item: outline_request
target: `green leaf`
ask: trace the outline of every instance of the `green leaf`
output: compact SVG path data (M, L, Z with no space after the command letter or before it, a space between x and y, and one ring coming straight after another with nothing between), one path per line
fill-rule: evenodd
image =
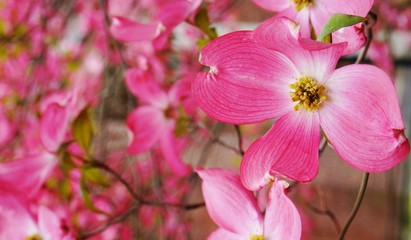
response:
M93 135L93 127L89 112L89 108L84 108L81 112L75 120L74 120L72 128L72 133L75 140L79 145L87 156L88 156L90 152L91 142Z
M110 180L104 175L103 175L101 170L97 168L83 167L83 174L87 181L88 182L95 184L97 184L103 187L106 187L110 186Z
M208 35L210 24L209 18L208 16L208 12L206 8L203 8L196 14L195 19L195 25L206 34Z
M203 33L207 35L207 39L203 39L203 41L209 41L214 39L217 38L218 35L216 30L214 27L210 27L211 24L209 18L207 8L203 7L196 15L195 18L195 24ZM200 48L201 46L201 44L197 44L199 45Z
M210 40L207 36L206 38L199 38L196 43L197 43L198 49L200 50L207 44L209 44L207 43L211 41Z
M327 41L327 36L336 31L342 28L354 25L358 23L363 22L367 19L366 18L358 16L342 14L336 14L332 15L323 28L322 31L318 37L317 40L322 41ZM329 37L328 37L329 40L331 38Z
M188 132L187 131L187 130L191 122L191 120L184 110L184 109L181 105L179 108L179 115L176 121L176 123L174 131L174 135L177 136L181 136Z
M106 212L96 207L93 202L90 195L90 192L87 186L87 179L86 174L89 169L90 168L84 168L81 170L80 187L81 191L83 200L87 208L94 212L102 214L109 216L109 213Z

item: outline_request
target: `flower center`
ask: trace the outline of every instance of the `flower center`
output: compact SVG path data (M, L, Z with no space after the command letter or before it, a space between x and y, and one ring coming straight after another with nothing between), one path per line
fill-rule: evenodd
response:
M165 117L165 118L170 119L174 119L178 116L177 115L175 108L172 106L168 106L163 112L163 113Z
M249 240L264 240L264 236L260 235L252 235Z
M314 0L293 0L296 6L296 10L299 11L306 7L308 7L312 5L313 5Z
M292 90L290 93L292 100L293 101L298 103L294 107L295 110L300 110L298 109L303 108L309 111L317 110L320 107L321 103L327 99L326 93L326 89L323 85L318 85L316 81L310 77L304 77L299 78L297 82L289 85Z
M39 235L35 234L35 235L30 236L25 239L27 240L42 240L42 239Z

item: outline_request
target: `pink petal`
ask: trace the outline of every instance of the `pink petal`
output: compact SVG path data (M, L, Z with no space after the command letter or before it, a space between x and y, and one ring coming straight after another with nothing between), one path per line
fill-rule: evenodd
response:
M264 236L268 239L276 239L299 240L301 237L302 228L301 223L301 219L297 209L289 198L285 195L283 182L275 181L270 192L270 200L265 214L264 225Z
M367 172L380 172L388 170L401 162L408 155L409 149L409 144L407 139L404 135L404 127L398 101L395 90L389 78L382 70L370 65L349 65L336 70L327 83L329 99L323 103L323 107L320 110L320 119L321 125L328 139L342 159L354 167Z
M56 103L50 103L47 108L43 114L40 123L40 138L44 147L51 152L56 152L62 143L63 143L68 126L69 120L69 116L67 113L67 108L60 105Z
M25 198L13 192L3 191L5 190L0 188L0 239L26 239L32 235L37 234L38 230L33 218L31 214L29 213L28 204Z
M347 42L347 48L344 50L343 55L348 55L354 53L364 46L366 39L364 32L364 23L360 23L350 27L343 28L333 33L332 34L332 39L333 43L338 43Z
M152 40L160 34L161 26L160 24L156 22L145 24L135 22L123 17L118 16L112 18L112 23L110 27L110 31L113 36L117 39L121 41L132 42L137 41Z
M294 21L293 21L287 17L281 16L283 17L273 17L266 20L261 23L254 31L253 37L257 43L265 47L278 51L285 53L291 53L295 51L295 46L298 45L298 40L300 36L300 26Z
M148 150L153 147L156 142L158 142L163 132L165 124L165 119L162 111L152 107L148 106L143 106L138 108L131 112L127 118L126 124L133 134L133 139L127 150L131 154L136 154L144 152Z
M392 55L391 57L391 52L389 43L386 41L381 41L374 40L371 44L367 55L374 64L375 65L380 68L384 70L389 76L393 76L394 70L394 63ZM393 81L393 77L391 77L392 79Z
M11 186L15 190L27 193L27 195L31 196L36 193L50 175L54 169L57 163L57 160L54 155L44 152L31 156L0 164L0 185L7 186Z
M253 0L254 3L260 7L266 10L274 12L279 12L284 10L290 7L291 6L289 0L274 0L276 1L270 0Z
M223 240L221 239L228 240L242 240L240 239L248 240L248 236L238 235L240 234L235 234L222 228L218 228L218 229L211 233L207 238L207 240Z
M160 146L163 153L165 159L173 172L181 176L186 176L192 172L192 170L190 166L183 162L177 149L176 141L175 137L173 133L174 127L170 128L169 128L163 132L161 137L160 140Z
M283 11L282 11L275 15L275 17L285 17L295 22L298 26L301 36L302 37L307 38L311 38L311 34L310 15L310 10L309 8L305 8L299 11L297 11L294 4L291 7Z
M218 226L230 232L244 236L257 235L261 235L263 220L255 199L252 193L244 188L240 181L239 177L233 173L223 169L209 169L205 170L197 169L196 171L203 180L202 187L203 195L209 215Z
M290 61L283 55L277 52L266 49L256 44L252 38L252 32L248 31L230 33L218 38L211 42L202 50L200 62L204 65L209 66L209 71L198 75L192 86L193 94L201 108L212 117L220 121L236 124L242 124L258 122L280 116L291 109L292 105L289 94L289 85L298 72Z
M324 3L319 1L311 7L310 8L310 20L315 32L317 37L322 31L324 26L332 15L337 12L330 12L328 6L328 0L324 0L326 1Z
M185 20L190 13L190 10L192 10L192 5L191 1L187 0L169 0L160 5L160 9L158 13L157 19L159 19L163 24L165 26L168 28L173 28L178 25Z
M13 137L15 133L15 129L12 123L7 117L5 110L4 111L1 107L0 112L0 133L1 131L0 140L0 146L4 145L2 144L7 144Z
M130 91L144 103L147 103L158 108L164 108L168 105L167 95L155 81L149 72L144 71L137 69L129 69L126 73L126 77L125 79L127 87Z
M294 64L298 70L300 74L293 76L298 78L302 75L311 77L315 79L320 83L324 82L332 73L346 46L346 43L338 44L327 44L307 39L299 39L298 34L298 26L292 21L284 17L274 17L265 21L258 26L254 32L254 38L257 43L263 46L285 54Z
M339 0L321 0L331 13L341 13L351 15L360 16L365 17L371 9L372 6L374 2L374 0L347 0L343 1Z
M273 177L282 176L298 181L303 182L311 181L317 175L318 169L318 148L320 140L320 131L317 112L307 112L303 109L295 112L291 112L277 120L266 134L253 143L246 152L240 166L240 174L242 182L247 189L256 190L260 189L268 183Z
M47 208L43 206L40 206L38 210L38 224L41 235L45 240L62 239L63 233L61 227L61 221L57 215Z

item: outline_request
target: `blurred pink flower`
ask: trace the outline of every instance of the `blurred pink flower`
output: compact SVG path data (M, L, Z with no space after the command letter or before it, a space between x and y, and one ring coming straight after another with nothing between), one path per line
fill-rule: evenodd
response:
M202 179L202 187L203 195L209 215L219 228L208 237L209 240L216 239L237 240L242 239L246 240L251 239L282 239L295 240L300 239L301 233L301 222L299 214L297 210L291 201L285 194L284 181L275 181L270 191L268 204L265 213L264 218L257 205L257 201L251 192L244 188L238 175L223 169L206 169L208 170L197 169L197 172Z
M379 41L374 39L372 42L368 51L368 56L373 63L378 67L382 69L389 75L393 77L394 75L394 63L389 44L387 41Z
M29 209L29 204L23 196L13 192L5 191L0 187L0 192L1 196L0 201L0 239L36 239L51 240L60 239L64 240L75 239L66 232L67 229L64 226L64 222L53 212L49 209L43 206L38 206L37 212L33 214Z
M144 152L152 148L158 143L166 161L174 172L183 176L191 173L191 167L184 163L180 157L177 145L177 140L174 132L178 115L178 106L180 102L179 98L181 95L179 92L180 88L175 87L166 92L145 72L137 69L132 69L127 71L126 82L128 88L140 101L141 105L131 112L127 118L127 125L133 134L133 139L128 148L128 152L132 154L136 154Z
M320 125L328 140L343 160L354 167L367 172L380 172L385 171L399 164L409 153L409 143L404 134L404 127L396 93L391 81L387 74L375 66L358 64L345 66L335 70L336 64L347 44L326 44L308 39L299 39L296 24L286 18L272 18L259 25L255 31L242 31L230 33L212 41L202 50L200 60L202 64L209 67L209 71L200 73L193 84L193 92L201 108L209 115L217 120L233 124L248 124L275 118L279 118L267 133L252 144L246 152L241 164L240 174L243 183L249 190L257 190L277 176L285 177L304 182L314 179L318 171L318 148L320 141Z
M336 0L278 0L274 1L270 0L253 0L255 4L267 10L272 11L277 13L277 16L285 16L295 21L301 25L301 33L303 37L310 38L312 35L311 27L316 37L320 34L324 26L330 17L334 14L339 13L364 17L368 14L373 4L374 0L348 0L344 1ZM363 31L363 24L360 23L353 26L340 29L332 34L332 39L333 43L349 42L347 48L343 50L343 55L347 55L356 51L364 45L365 41L365 37Z
M12 189L15 191L24 192L27 196L31 197L37 193L48 178L51 174L58 162L55 155L45 152L33 155L20 158L10 162L0 163L0 188L6 189Z
M116 39L127 42L144 41L153 41L154 46L158 49L163 49L168 43L168 39L175 27L184 21L199 5L202 2L198 0L191 1L187 0L170 0L166 1L160 0L158 1L152 1L147 3L146 10L151 13L148 21L144 22L144 23L131 20L131 19L120 16L112 16L112 23L110 27L110 31Z
M0 132L2 133L0 137L0 147L2 147L9 143L9 142L14 136L16 128L15 124L12 123L7 116L6 109L5 110L2 106L0 109Z

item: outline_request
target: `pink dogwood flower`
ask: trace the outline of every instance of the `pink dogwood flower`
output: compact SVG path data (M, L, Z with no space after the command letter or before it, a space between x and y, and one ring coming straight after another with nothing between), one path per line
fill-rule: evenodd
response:
M133 139L128 148L128 152L132 154L138 154L146 151L152 148L158 144L165 159L174 172L183 176L191 173L191 167L184 163L179 156L179 152L177 146L177 139L174 133L178 111L179 98L180 94L179 89L175 87L166 92L152 79L148 73L137 69L132 69L127 72L126 81L127 85L130 90L140 101L141 105L131 112L127 118L127 125L133 134Z
M311 181L318 174L318 148L320 141L320 127L330 143L342 159L355 168L368 172L380 172L385 171L399 164L409 153L409 143L404 134L404 127L396 93L391 81L387 74L375 66L359 64L350 65L335 69L346 44L326 44L308 39L299 39L298 27L294 22L286 18L273 18L265 21L253 31L238 31L220 37L209 43L201 52L200 62L209 68L208 72L199 73L192 86L193 94L201 108L209 115L217 120L233 124L246 124L259 122L274 118L279 118L267 133L255 141L247 150L241 164L240 174L243 184L249 189L254 190L259 189L275 177L285 177L303 182Z
M233 173L223 169L206 169L208 170L196 169L197 172L203 181L202 186L203 195L209 215L219 228L208 237L209 240L218 240L222 239L229 240L237 240L278 239L299 240L301 235L301 222L299 214L296 208L291 201L285 194L285 184L282 180L274 182L269 194L269 199L264 218L258 206L257 202L252 192L248 191L241 183L239 176Z
M50 176L53 171L58 163L56 158L54 155L44 151L44 152L28 156L23 157L10 162L6 162L0 163L0 188L8 188L13 189L16 191L24 192L28 197L32 197L37 194L41 187Z
M56 214L46 207L41 205L38 207L36 215L30 210L29 202L21 195L14 192L6 191L0 188L0 192L1 196L0 201L0 239L36 239L51 240L58 239L67 240L74 239L71 235L64 230L63 219L60 219Z
M138 22L121 16L113 16L112 21L112 25L109 27L111 32L116 39L127 42L146 41L153 41L154 46L158 49L163 49L166 45L168 37L170 36L175 27L181 23L200 5L201 1L197 0L192 1L188 0L172 0L164 1L152 1L146 6L148 11L153 15L149 21L145 23Z
M365 17L372 7L374 0L349 0L345 1L335 0L276 0L253 0L254 3L267 10L277 12L277 16L285 16L295 21L301 25L301 35L307 38L311 37L314 32L316 37L320 34L325 24L332 15L338 13ZM347 55L356 51L364 45L366 39L363 32L363 24L360 23L353 26L340 29L332 34L333 43L348 42L348 47L344 50L343 55Z

